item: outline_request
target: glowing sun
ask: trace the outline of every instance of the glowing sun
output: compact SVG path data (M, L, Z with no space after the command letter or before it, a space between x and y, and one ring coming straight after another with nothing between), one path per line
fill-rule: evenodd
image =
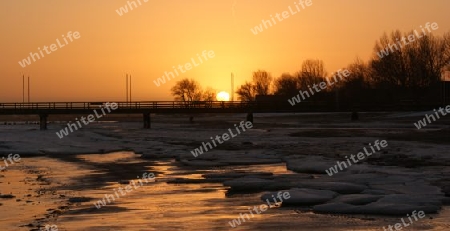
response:
M228 95L230 94L224 91L222 91L218 93L216 97L217 100L220 101L229 101L230 96Z

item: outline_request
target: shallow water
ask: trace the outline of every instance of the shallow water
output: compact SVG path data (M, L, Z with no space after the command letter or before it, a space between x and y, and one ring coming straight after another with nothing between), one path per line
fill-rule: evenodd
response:
M58 216L49 216L38 223L44 224L56 224L59 230L231 230L381 230L383 226L397 223L400 218L395 218L356 216L338 216L315 214L308 212L301 212L299 208L291 207L271 208L264 212L251 218L236 228L232 228L228 222L238 217L240 213L248 213L248 209L265 203L259 199L261 193L239 194L227 194L227 188L220 183L185 183L175 184L166 182L177 178L202 179L202 173L223 173L236 171L259 172L271 172L275 174L291 174L283 164L278 164L247 166L233 166L214 168L195 169L178 165L175 160L155 161L143 160L133 153L121 152L120 153L26 158L5 175L8 180L16 183L7 185L15 195L25 195L32 188L42 191L42 195L33 199L34 203L16 202L12 199L2 206L2 210L8 209L8 214L3 214L0 223L7 230L34 230L29 226L19 227L45 217L49 210L61 208L62 214ZM141 177L143 172L155 173L157 182L149 182L119 197L104 207L98 209L93 205L106 194L114 194L114 190L127 185L122 182ZM435 219L428 219L409 227L408 230L448 230L448 219L450 211L445 208ZM91 198L90 201L76 201L68 204L69 198ZM68 205L68 209L60 206ZM40 179L35 181L40 174Z
M284 164L261 166L253 166L249 168L244 166L237 166L233 168L222 168L206 169L199 171L180 168L176 166L174 160L149 162L142 171L156 173L156 182L149 182L118 199L108 206L98 209L93 208L92 202L85 205L90 206L92 211L91 215L85 213L79 214L76 209L60 217L58 221L71 230L175 230L187 230L191 229L202 230L227 230L231 228L227 222L237 217L240 210L246 210L247 206L263 204L258 198L251 194L243 196L226 196L227 189L220 183L180 184L167 184L168 180L179 178L192 179L202 179L202 173L220 173L245 169L249 172L267 171L277 173L287 173ZM122 154L104 155L85 155L81 157L90 162L99 163L103 162L120 161L130 163L135 163L143 160L134 158L124 153ZM97 189L82 192L85 196L100 199L105 193L110 194L121 185L116 182L109 182L107 186ZM93 216L92 213L101 213ZM252 218L256 221L259 218Z

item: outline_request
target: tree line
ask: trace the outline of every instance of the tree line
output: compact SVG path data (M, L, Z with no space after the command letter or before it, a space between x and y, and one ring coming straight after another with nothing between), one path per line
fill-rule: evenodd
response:
M397 46L394 51L393 47L403 38L413 33L402 33L398 29L388 34L383 34L375 43L373 50L373 56L366 62L358 58L345 68L352 74L347 78L328 88L310 100L317 100L334 101L338 94L342 103L358 103L367 102L378 103L408 100L416 102L430 100L441 97L436 90L442 85L442 76L445 71L450 71L450 32L440 36L429 34L405 46ZM252 80L246 82L237 88L236 93L240 101L256 101L257 95L266 96L276 96L285 100L298 94L299 90L305 90L310 86L325 81L329 75L322 60L314 59L309 59L302 62L299 72L293 73L284 73L275 79L268 71L258 70L252 73ZM183 79L178 82L171 90L175 99L185 101L214 100L215 92L210 88L202 92L200 85L193 80ZM387 54L379 55L383 50L392 51Z

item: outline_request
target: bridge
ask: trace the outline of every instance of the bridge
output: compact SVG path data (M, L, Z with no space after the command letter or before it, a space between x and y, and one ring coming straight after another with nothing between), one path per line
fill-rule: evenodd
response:
M176 101L141 101L137 102L40 102L18 103L0 103L0 115L39 115L40 121L40 130L47 130L47 116L53 114L85 114L86 116L97 113L98 114L110 113L119 114L134 114L138 113L143 115L144 128L150 128L150 113L158 113L162 114L167 113L185 114L206 113L242 113L265 112L285 112L285 110L282 111L278 104L271 102L265 102L219 101L194 101L190 102ZM114 109L110 106L114 103Z
M430 102L424 103L404 102L385 104L362 103L356 104L341 104L338 106L334 101L305 101L293 106L284 100L267 100L264 99L250 102L238 101L193 101L189 102L177 101L147 101L125 102L115 102L117 108L107 113L118 114L142 114L143 118L144 128L151 128L151 113L168 114L186 114L209 113L249 113L248 116L252 117L254 113L302 112L328 112L345 111L349 112L354 111L423 111L441 107L440 103ZM59 114L74 114L87 116L103 110L107 110L107 103L110 109L112 103L102 102L31 102L27 103L0 103L0 115L39 115L40 121L40 130L47 130L47 119L48 115Z

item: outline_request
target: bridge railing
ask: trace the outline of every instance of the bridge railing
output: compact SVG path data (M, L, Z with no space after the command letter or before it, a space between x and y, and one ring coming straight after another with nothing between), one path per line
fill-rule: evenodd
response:
M194 101L190 102L176 101L141 101L139 102L114 102L118 104L118 109L175 109L212 108L216 109L225 108L247 108L255 106L256 102L226 101ZM107 106L107 102L37 102L35 103L0 103L0 109L13 110L73 110L71 109L80 110L98 109ZM108 105L112 105L110 101Z

